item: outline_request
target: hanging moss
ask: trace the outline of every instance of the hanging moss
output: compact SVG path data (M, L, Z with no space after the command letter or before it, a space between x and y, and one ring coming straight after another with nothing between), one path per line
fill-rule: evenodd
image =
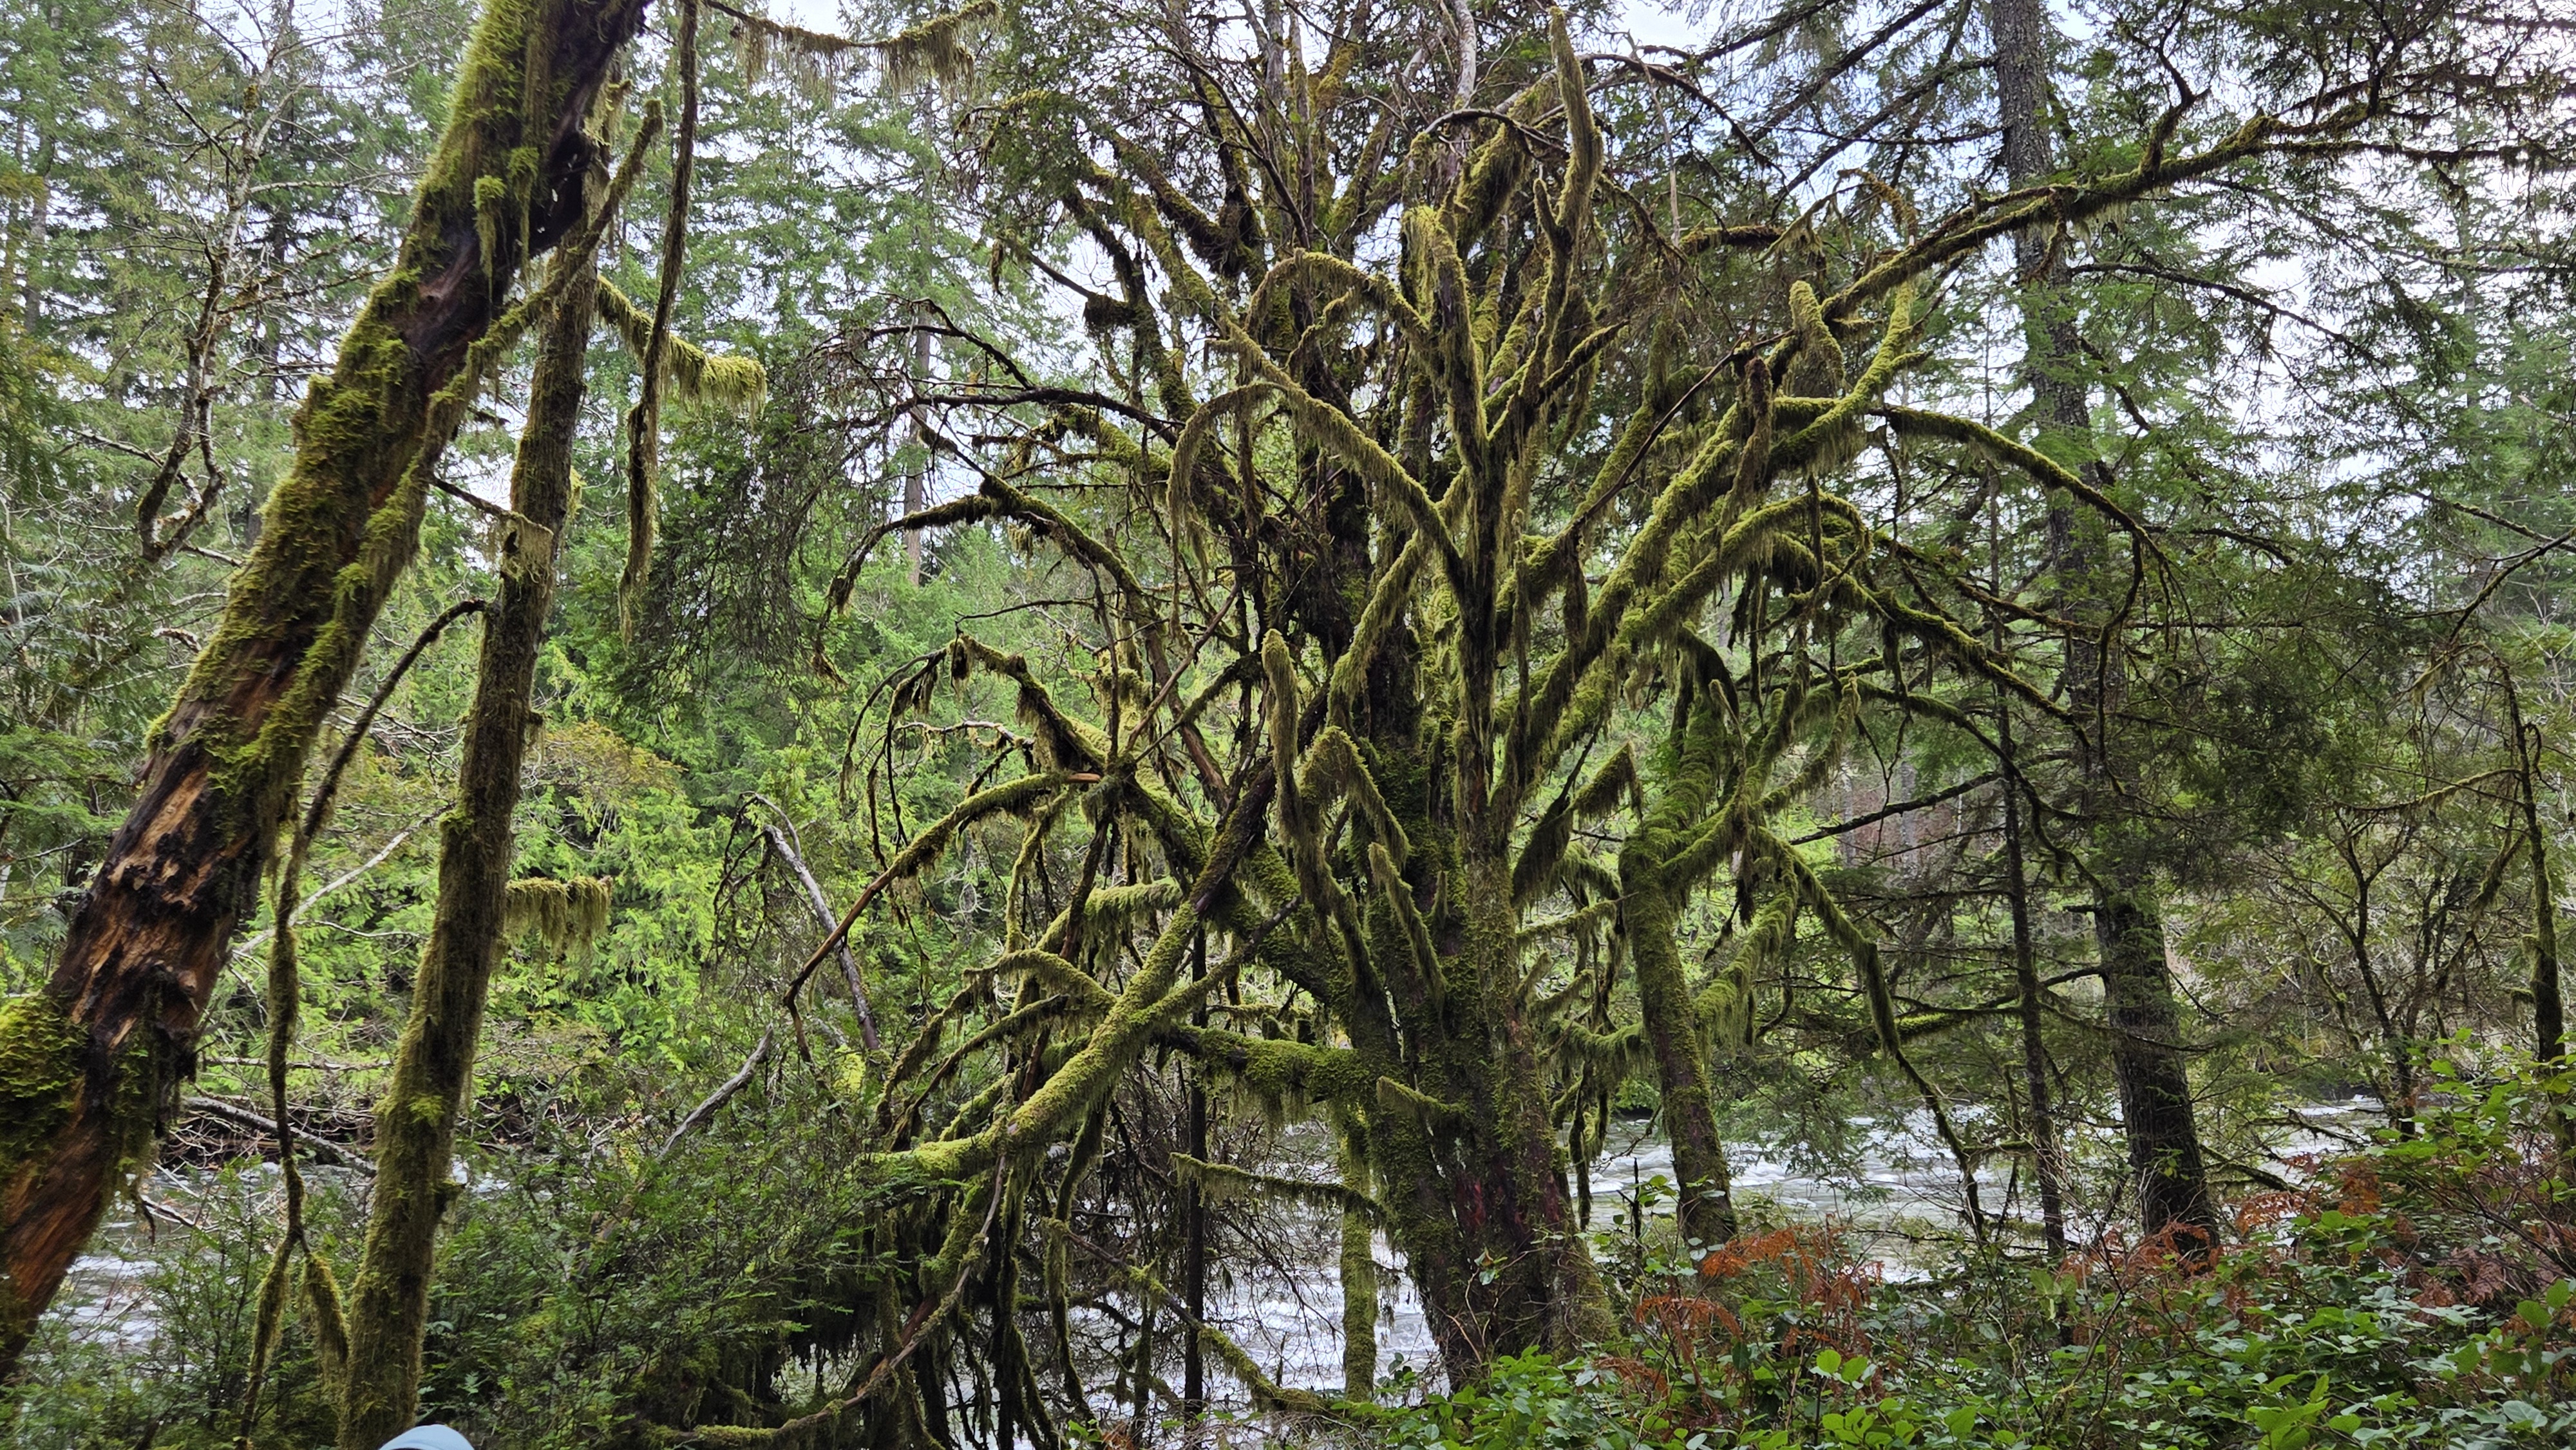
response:
M734 12L734 30L743 77L747 84L757 84L775 69L788 71L811 91L826 91L840 80L846 68L846 57L861 49L859 41L746 13Z
M504 901L504 934L511 937L533 932L550 950L561 953L586 951L605 927L609 915L614 882L611 878L577 877L565 879L521 878L509 881Z
M952 88L972 79L975 60L968 43L1002 14L998 0L973 0L959 9L932 18L873 45L884 65L885 85L889 91L910 89L927 80Z
M1175 1027L1167 1035L1192 1050L1215 1076L1230 1082L1274 1123L1302 1119L1312 1103L1360 1104L1373 1091L1379 1069L1365 1055L1349 1049L1250 1036L1221 1030Z
M890 91L909 89L927 80L952 90L971 82L975 67L970 43L1001 16L999 0L973 0L962 8L933 17L884 40L861 40L776 21L725 5L716 6L732 18L745 80L754 84L775 69L791 71L796 79L819 91L841 82L858 56L873 55L883 68L883 86Z
M1309 1204L1340 1213L1353 1213L1372 1223L1383 1217L1383 1209L1366 1193L1347 1184L1260 1173L1175 1152L1170 1159L1179 1183L1199 1187L1210 1204L1258 1200L1264 1197Z
M1834 397L1844 391L1846 360L1844 351L1826 321L1817 294L1810 283L1803 279L1791 283L1788 301L1795 351L1784 379L1784 390L1793 396Z
M755 410L766 397L766 371L755 358L710 353L675 334L668 338L664 366L666 382L681 399L743 412ZM604 277L598 283L597 304L599 315L638 359L645 357L651 349L652 317Z

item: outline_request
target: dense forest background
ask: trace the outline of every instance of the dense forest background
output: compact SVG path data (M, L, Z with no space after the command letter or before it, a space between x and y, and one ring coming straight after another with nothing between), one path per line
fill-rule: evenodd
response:
M2563 1038L2561 861L2576 842L2574 35L2547 3L1835 0L1555 11L1501 0L1004 1L770 12L711 0L4 0L0 17L0 1218L9 1435L28 1446L348 1445L442 1419L489 1445L1137 1445L1254 1438L1433 1445L2549 1445L2576 1433L2576 1075Z

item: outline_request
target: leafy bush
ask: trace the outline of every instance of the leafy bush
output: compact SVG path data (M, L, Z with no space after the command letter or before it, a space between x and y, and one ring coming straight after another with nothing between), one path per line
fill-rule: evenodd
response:
M157 1205L157 1226L121 1222L130 1202L92 1247L54 1313L41 1322L17 1386L1 1403L13 1446L28 1450L127 1450L146 1443L162 1450L212 1450L237 1444L251 1352L257 1289L275 1243L280 1187L274 1168L252 1162L203 1177L184 1193L168 1174L148 1177L141 1190ZM333 1419L316 1391L318 1374L308 1340L293 1335L270 1368L257 1429L262 1443L329 1444ZM359 1210L337 1173L313 1173L306 1223L315 1243L345 1261L359 1225Z
M2484 1082L2449 1060L2432 1066L2436 1089L2412 1130L2350 1160L2320 1164L2309 1188L2255 1196L2240 1207L2233 1244L2201 1265L2163 1243L2105 1244L2054 1265L2025 1256L1972 1252L1931 1280L1892 1285L1829 1225L1746 1235L1688 1266L1641 1255L1623 1284L1632 1309L1625 1339L1575 1363L1537 1355L1499 1361L1482 1383L1395 1413L1394 1443L1451 1450L1652 1446L1683 1450L1805 1450L1809 1447L2031 1447L2036 1450L2268 1450L2417 1446L2483 1450L2576 1443L2576 1195L2549 1128L2576 1075L2513 1064Z

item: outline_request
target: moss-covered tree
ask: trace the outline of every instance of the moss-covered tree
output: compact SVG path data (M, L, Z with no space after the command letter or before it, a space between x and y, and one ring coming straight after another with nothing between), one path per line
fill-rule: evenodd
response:
M314 383L299 414L296 462L272 495L258 546L231 586L225 617L154 736L136 802L95 875L46 991L11 1003L0 1029L9 1134L0 1179L0 1365L9 1366L123 1177L148 1156L171 1093L190 1069L196 1032L235 926L251 910L280 825L293 808L311 744L356 667L379 609L410 558L437 458L496 351L491 335L523 267L579 221L596 143L584 124L620 50L643 20L641 0L534 0L489 7L477 27L441 140L418 190L395 270L378 284L343 343L337 368Z

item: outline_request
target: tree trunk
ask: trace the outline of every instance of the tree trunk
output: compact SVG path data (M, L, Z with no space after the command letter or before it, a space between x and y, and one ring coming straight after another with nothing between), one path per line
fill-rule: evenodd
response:
M1366 955L1386 981L1342 984L1352 1044L1389 1083L1367 1114L1367 1149L1391 1238L1419 1292L1449 1381L1464 1385L1495 1355L1539 1347L1568 1351L1611 1331L1607 1306L1555 1163L1557 1143L1535 1046L1511 999L1518 982L1517 919L1507 866L1498 859L1460 861L1448 832L1420 812L1424 769L1401 753L1411 741L1391 730L1379 762L1379 783L1415 845L1405 871L1407 890L1428 891L1436 881L1454 883L1430 912L1435 959L1427 976L1412 969L1415 947L1380 892L1372 894Z
M584 394L584 364L596 306L597 272L587 259L565 258L575 268L540 340L524 434L514 464L510 508L535 527L506 526L502 544L497 595L484 627L475 692L463 741L456 809L442 820L438 894L433 923L386 1093L376 1112L378 1165L362 1262L349 1313L350 1354L337 1438L342 1450L368 1450L410 1426L414 1418L431 1272L438 1225L454 1193L450 1168L455 1123L471 1080L491 969L502 944L505 902L514 856L513 820L532 725L534 675L555 582L558 541L569 517L573 443Z
M1447 1030L1424 1076L1446 1103L1459 1109L1449 1204L1469 1257L1460 1267L1466 1309L1482 1340L1467 1369L1480 1369L1489 1356L1539 1347L1566 1353L1612 1332L1606 1300L1555 1163L1557 1143L1535 1041L1513 998L1521 972L1509 868L1499 855L1466 861L1462 872L1463 949L1447 962Z
M1184 1307L1191 1325L1206 1323L1207 1259L1207 1204L1203 1183L1194 1175L1183 1185L1183 1223L1182 1274ZM1185 1152L1200 1162L1208 1161L1209 1106L1203 1068L1192 1066L1186 1096ZM1207 1409L1204 1344L1195 1332L1183 1344L1183 1411L1195 1439L1197 1422ZM1204 980L1207 973L1206 933L1203 927L1193 938L1193 980ZM1203 1004L1192 1016L1193 1025L1204 1029L1209 1016Z
M33 172L35 184L31 200L30 220L23 255L23 330L33 336L44 324L44 254L49 238L51 179L57 148L57 141L49 135L41 144Z
M2031 922L2027 872L2020 820L2018 767L2008 768L2003 786L2006 893L2009 908L2032 1160L2041 1200L2043 1242L2053 1259L2067 1250L2062 1183L2063 1157L2054 1117L2044 1033L2043 988L2040 979ZM1999 743L2008 761L2013 752L2008 700L1998 691Z
M1642 1017L1658 1076L1663 1122L1672 1147L1681 1233L1686 1244L1706 1250L1735 1237L1738 1219L1731 1198L1731 1173L1716 1125L1702 1038L1674 932L1678 912L1663 887L1629 893L1623 901Z
M2093 907L2113 1030L2110 1046L2122 1098L2129 1157L2137 1172L2143 1228L2151 1235L2179 1225L2215 1238L2215 1212L2206 1181L2162 937L2145 864L2117 843L2127 815L2112 785L2120 770L2110 741L2095 737L2081 755L2094 818L2097 891ZM2085 385L2066 374L2082 350L2073 319L2064 305L2067 264L2034 232L2014 238L2028 350L2026 372L2042 424L2080 442L2079 456L2090 458L2091 415ZM2034 185L2055 169L2044 114L2051 29L2042 0L1989 0L2004 165L2012 186ZM2068 596L2067 613L2078 619L2108 618L2110 610L2079 537L2089 523L2052 496L2047 533ZM2108 726L2120 664L2078 632L2067 641L2070 696L2089 729Z
M2537 752L2529 728L2517 720L2517 749L2520 756L2521 796L2532 876L2534 927L2530 956L2532 965L2530 990L2534 1006L2535 1055L2544 1063L2553 1062L2564 1053L2564 1013L2556 925L2556 884L2548 853L2546 829L2538 808Z
M1729 1166L1716 1126L1703 1035L1675 937L1681 910L1694 883L1674 879L1675 857L1695 838L1716 790L1719 761L1725 742L1722 713L1711 697L1685 723L1662 796L1623 850L1620 861L1622 926L1635 975L1641 1020L1657 1070L1663 1122L1673 1150L1680 1227L1685 1242L1711 1248L1733 1238L1737 1229Z
M916 402L907 410L916 454L904 471L902 507L907 517L928 508L928 483L930 471L930 429L928 408ZM912 386L917 393L929 387L930 333L917 327L912 334L913 371ZM918 588L923 575L926 545L922 529L906 529L904 539L910 584Z
M1365 1403L1374 1395L1377 1358L1378 1278L1372 1225L1365 1213L1346 1207L1341 1215L1340 1285L1343 1296L1342 1321L1343 1398ZM1340 1174L1345 1187L1366 1192L1369 1178L1364 1156L1365 1141L1349 1123L1336 1123Z
M2506 673L2504 680L2509 725L2514 735L2515 763L2532 877L2534 931L2527 944L2537 1061L2553 1065L2565 1054L2563 1001L2557 925L2557 886L2538 800L2540 738L2538 729L2524 719L2514 681ZM2576 1162L2576 1120L2554 1102L2547 1112L2561 1157Z
M356 668L375 617L414 550L428 472L462 408L438 394L457 381L530 253L550 246L579 219L594 145L583 124L612 60L642 21L643 0L556 0L540 6L491 6L480 21L393 272L377 286L343 343L336 371L315 383L298 415L296 459L269 503L260 542L230 588L223 620L153 737L134 802L72 923L50 984L0 1015L0 1123L0 1375L7 1374L116 1186L149 1152L174 1085L192 1070L199 1022L239 921L253 909L279 826L292 810L311 745ZM513 186L511 156L529 152L539 164ZM478 183L502 188L477 208Z
M2109 1012L2115 1073L2130 1164L2137 1185L2141 1220L2149 1234L2173 1230L2204 1236L2197 1249L2214 1247L2217 1222L2197 1131L2195 1110L2186 1067L2176 1038L2177 1016L2165 960L2163 930L2154 899L2142 882L2122 882L2097 901L2095 922Z

